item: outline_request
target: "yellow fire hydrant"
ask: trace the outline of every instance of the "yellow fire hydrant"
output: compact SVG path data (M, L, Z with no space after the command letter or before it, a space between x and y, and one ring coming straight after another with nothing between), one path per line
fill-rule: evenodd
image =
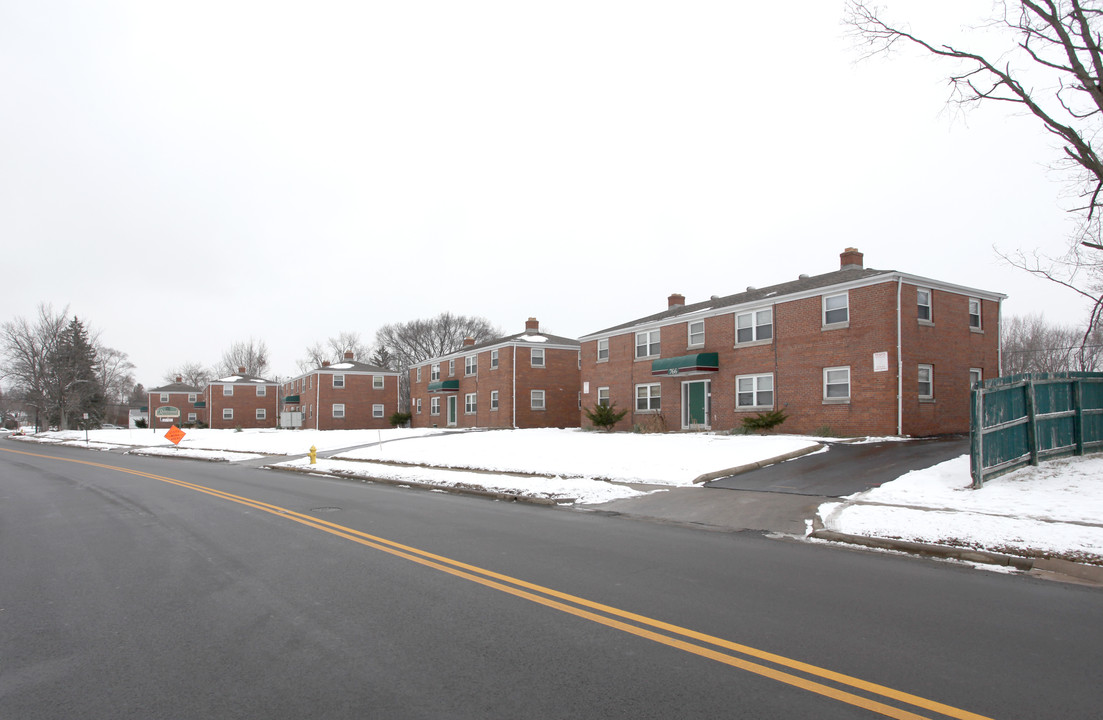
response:
M310 464L316 464L317 448L312 445L309 451L310 459Z

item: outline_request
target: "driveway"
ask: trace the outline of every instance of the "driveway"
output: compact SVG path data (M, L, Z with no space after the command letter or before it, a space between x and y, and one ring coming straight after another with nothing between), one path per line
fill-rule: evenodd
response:
M968 437L954 436L948 438L856 444L828 443L828 450L737 475L720 478L706 483L706 487L712 488L832 497L842 497L879 486L913 470L926 468L969 452Z

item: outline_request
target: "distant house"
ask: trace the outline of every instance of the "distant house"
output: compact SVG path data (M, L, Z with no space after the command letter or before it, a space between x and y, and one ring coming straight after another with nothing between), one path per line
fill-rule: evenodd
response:
M202 393L209 419L208 423L211 428L277 428L280 398L278 383L261 378L247 375L244 367L239 367L238 374L210 381Z
M529 318L524 332L477 343L469 338L454 352L416 364L410 368L411 427L477 427L502 428L579 427L579 344L577 340L541 333L536 318Z
M207 423L206 404L199 389L184 382L182 377L177 376L174 382L164 386L150 389L148 393L148 418L153 429L163 428L167 429L173 425Z
M283 409L285 413L301 413L302 427L322 430L341 429L382 429L390 426L390 418L399 408L399 373L377 366L356 361L352 352L346 352L344 361L332 364L323 361L322 366L296 377L283 385Z
M649 427L657 430L730 429L741 427L743 418L780 409L788 415L782 432L851 435L925 435L968 432L970 384L1000 374L1000 307L1005 295L895 271L865 268L863 254L851 247L841 253L839 270L725 296L688 304L680 293L668 296L668 308L581 337L582 405L613 404L629 412L616 428Z

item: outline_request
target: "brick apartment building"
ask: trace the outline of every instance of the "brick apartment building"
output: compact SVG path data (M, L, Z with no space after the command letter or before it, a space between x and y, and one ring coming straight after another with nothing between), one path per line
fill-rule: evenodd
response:
M237 374L211 381L202 391L209 419L208 423L211 428L277 428L279 409L279 385L273 381L247 375L244 368L239 367Z
M659 430L698 429L727 430L741 426L743 417L780 408L789 416L779 431L790 433L830 432L840 435L928 435L968 432L970 383L1000 375L1000 318L1002 295L898 272L864 268L863 254L850 247L841 254L839 270L687 305L682 294L670 295L666 310L581 337L581 379L583 407L607 402L629 411L615 429L626 430L638 425Z
M356 361L352 352L346 352L342 362L332 364L323 361L322 366L297 377L283 385L284 412L301 412L302 427L321 430L342 429L382 429L390 427L390 418L399 408L399 373Z
M579 344L577 340L541 333L536 318L529 318L523 333L476 343L469 338L459 350L410 367L411 427L478 427L503 428L579 427Z
M177 376L174 382L161 387L153 388L148 391L147 401L150 425L154 429L162 428L167 429L173 425L193 425L199 423L207 423L206 406L201 397L201 390L183 382L183 377Z

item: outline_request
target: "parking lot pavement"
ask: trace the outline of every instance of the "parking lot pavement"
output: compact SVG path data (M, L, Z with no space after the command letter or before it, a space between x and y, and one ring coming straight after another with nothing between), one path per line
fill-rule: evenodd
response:
M902 442L896 441L857 444L829 443L827 451L809 455L737 475L719 478L705 484L709 488L828 497L841 497L860 492L893 480L913 470L926 468L969 452L968 437L954 437Z

